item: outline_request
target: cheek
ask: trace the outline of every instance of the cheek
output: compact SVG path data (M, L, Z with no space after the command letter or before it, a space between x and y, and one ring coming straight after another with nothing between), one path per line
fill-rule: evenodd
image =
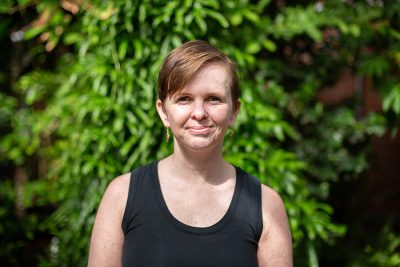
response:
M182 123L186 121L190 116L190 112L189 108L185 107L179 107L175 108L172 108L168 109L167 113L169 122L172 123Z
M212 114L212 119L216 122L222 123L226 123L229 122L232 117L232 110L229 110L231 109L224 107L220 107L222 108L217 108L212 111L209 112L209 114Z

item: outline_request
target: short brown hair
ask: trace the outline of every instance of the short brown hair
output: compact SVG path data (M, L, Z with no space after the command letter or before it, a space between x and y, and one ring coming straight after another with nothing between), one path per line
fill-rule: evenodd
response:
M230 81L229 85L231 90L232 100L235 109L240 95L238 78L237 75L236 65L228 56L205 41L199 40L187 42L170 52L170 53L165 59L160 71L158 79L158 98L164 102L167 97L175 94L182 90L185 86L201 68L210 63L218 63L225 67L230 77Z

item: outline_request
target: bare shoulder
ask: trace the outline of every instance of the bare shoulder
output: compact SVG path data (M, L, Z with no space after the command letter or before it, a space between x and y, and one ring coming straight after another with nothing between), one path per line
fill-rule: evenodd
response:
M259 242L259 246L257 255L259 263L259 266L265 267L266 266L274 266L289 267L293 266L292 257L292 242L289 224L283 200L279 194L268 186L262 185L262 202L263 224L263 231Z
M104 223L108 223L112 222L115 224L119 224L122 219L126 204L128 196L129 187L130 179L130 174L128 173L119 176L113 179L108 186L104 193L98 209L95 223L95 227Z
M263 200L267 200L279 203L283 202L279 194L274 190L268 186L262 184L262 194Z
M99 207L97 213L91 237L89 257L88 262L88 266L120 266L120 262L124 237L121 225L128 195L130 179L130 174L126 173L113 179L104 193Z
M275 231L276 225L284 226L288 225L288 220L286 212L284 203L280 195L274 190L266 185L262 185L262 202L263 224L263 234ZM288 233L290 234L289 226L287 228Z
M109 188L113 190L121 190L125 189L126 186L129 186L130 178L131 173L125 173L113 179L110 183L108 187Z
M279 213L285 212L285 209L283 201L281 197L276 191L269 187L265 185L262 185L262 205L263 215L268 216L274 216L279 215Z
M107 194L110 197L115 197L122 198L123 196L127 196L129 188L130 180L130 173L126 173L119 176L113 179L108 186L104 194L104 198Z
M99 209L103 208L105 206L112 206L114 211L120 213L121 216L124 210L128 195L130 179L130 173L126 173L115 178L111 181L103 195L101 203Z

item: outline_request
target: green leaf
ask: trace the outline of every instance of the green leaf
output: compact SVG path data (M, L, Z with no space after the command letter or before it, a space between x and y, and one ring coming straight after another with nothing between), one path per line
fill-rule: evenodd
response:
M123 60L125 57L127 52L128 46L128 42L129 41L125 40L124 41L120 43L118 50L118 55L120 60Z
M388 93L384 96L383 103L383 110L386 112L390 111L388 110L392 110L398 115L400 115L400 84L395 84L395 85L391 87L389 93Z
M372 55L370 56L365 58L361 60L360 68L360 72L367 75L372 76L382 77L389 69L390 67L390 63L386 57L379 55Z
M259 23L260 19L257 13L256 13L249 9L244 9L242 13L246 18L254 23Z
M270 40L268 39L264 39L266 40L263 40L262 44L264 48L271 52L275 52L276 50L276 44Z
M81 42L83 38L83 35L80 33L79 33L76 32L66 33L63 40L65 44L70 45L74 44L75 43Z
M318 261L318 259L314 245L310 242L309 243L308 241L307 246L308 262L310 267L317 267L319 266Z
M246 48L246 51L251 54L255 54L259 52L261 49L261 44L259 42L255 41L251 42L249 42Z
M10 0L4 0L0 2L0 13L10 13L12 8L14 4L14 1Z
M195 10L194 15L194 19L195 21L202 33L205 33L207 30L207 25L205 21L202 17L201 12L197 10Z
M29 29L24 32L24 38L25 40L29 40L34 38L40 34L46 31L47 29L47 25L45 25L41 26L33 27Z
M233 26L237 26L241 24L243 20L243 17L241 12L236 12L229 17L230 21Z
M227 19L220 13L216 11L208 9L206 9L206 14L211 17L218 21L220 25L224 28L228 28L229 27L229 23Z

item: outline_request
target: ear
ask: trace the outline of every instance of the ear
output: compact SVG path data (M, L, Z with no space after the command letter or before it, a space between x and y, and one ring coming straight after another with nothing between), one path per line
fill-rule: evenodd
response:
M168 116L163 105L162 101L159 98L156 103L156 105L157 111L162 121L164 126L166 127L170 127L169 121L168 120Z
M232 127L234 126L235 122L239 112L241 105L241 104L240 100L237 100L235 104L234 102L233 108L233 112L229 122L229 126Z

